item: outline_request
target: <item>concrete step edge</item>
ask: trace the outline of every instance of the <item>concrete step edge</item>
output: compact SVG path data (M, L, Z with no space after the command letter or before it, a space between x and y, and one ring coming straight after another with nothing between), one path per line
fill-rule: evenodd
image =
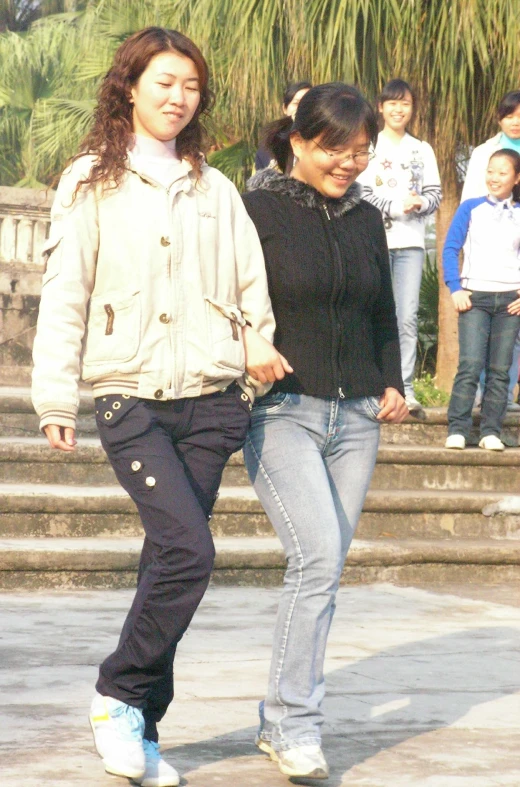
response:
M520 466L520 448L512 447L503 452L485 451L477 447L470 447L462 451L449 450L439 446L380 443L377 459L377 464L429 466L434 465L465 466ZM68 453L50 450L44 437L0 437L0 462L27 462L51 464L107 464L108 460L99 440L94 437L82 438L74 452ZM231 466L244 466L242 452L237 452L228 460Z
M43 437L18 437L0 436L0 463L7 462L29 462L47 464L108 464L108 459L98 437L82 437L79 442L74 452L69 453L50 449L47 440ZM231 456L228 461L229 465L244 466L242 452L240 451Z
M0 483L0 513L106 513L135 512L135 506L126 492L119 485L101 486L81 486L32 484ZM406 513L415 512L444 513L481 513L484 507L505 499L516 498L514 494L499 491L491 492L420 490L369 490L363 510L367 512L383 512ZM252 486L222 486L215 507L215 511L262 512L262 507Z
M0 571L131 571L137 569L142 539L74 539L0 539ZM353 541L347 564L361 566L389 566L431 564L484 565L520 565L520 542L504 542L488 539L468 540L461 543L441 540L423 541L404 540L400 541ZM235 568L282 568L286 564L279 540L271 537L253 538L222 537L215 539L217 555L215 565L216 569Z

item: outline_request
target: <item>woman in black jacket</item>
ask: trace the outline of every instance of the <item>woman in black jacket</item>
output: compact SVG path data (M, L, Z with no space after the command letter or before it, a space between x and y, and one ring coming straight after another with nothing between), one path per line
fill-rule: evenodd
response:
M377 138L377 123L373 110L356 89L340 82L313 87L301 100L295 119L285 118L271 125L266 136L282 173L294 155L295 163L288 176L269 168L255 175L243 200L262 241L276 325L275 346L294 369L255 405L245 451L247 467L257 493L285 549L288 565L278 614L267 698L260 705L261 724L256 744L289 776L326 778L329 770L321 749L322 702L324 695L323 664L327 637L335 606L335 598L347 552L356 528L375 463L381 421L400 422L407 414L400 368L399 342L384 229L379 211L361 199L362 188L353 181L368 166L370 145Z

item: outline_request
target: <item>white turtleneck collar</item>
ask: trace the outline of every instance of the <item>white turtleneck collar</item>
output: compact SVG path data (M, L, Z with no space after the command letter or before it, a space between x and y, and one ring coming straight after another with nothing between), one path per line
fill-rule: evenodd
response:
M152 137L148 137L135 133L133 145L129 149L129 156L133 167L138 171L167 188L178 176L182 168L182 161L178 156L176 150L176 138L165 142Z
M134 144L130 149L134 157L142 156L156 158L174 158L178 159L176 152L176 138L166 141L162 141L152 137L148 137L134 133Z

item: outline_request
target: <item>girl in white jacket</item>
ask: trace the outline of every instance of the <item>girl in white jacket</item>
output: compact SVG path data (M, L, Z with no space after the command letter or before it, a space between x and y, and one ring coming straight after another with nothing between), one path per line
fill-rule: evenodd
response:
M408 410L413 413L420 410L420 405L415 396L412 384L417 350L417 316L419 305L419 296L425 252L425 219L437 209L441 200L440 180L435 156L431 146L408 133L407 128L413 119L416 102L411 85L400 79L393 79L385 85L378 99L378 107L384 126L378 137L374 157L358 180L364 186L363 197L378 208L383 216L390 255L393 289L398 321L403 379Z
M108 772L128 777L145 787L165 787L179 784L179 775L159 754L157 725L173 697L173 662L177 644L186 630L208 584L215 554L209 521L226 461L245 441L252 404L244 368L262 384L284 377L284 362L270 343L274 328L261 247L255 229L234 186L217 171L205 165L202 153L204 138L200 119L211 103L206 62L193 42L178 32L154 27L133 34L121 45L102 84L92 128L80 152L61 179L53 209L34 352L33 401L51 447L74 451L79 378L93 384L99 435L118 479L137 506L145 532L136 594L115 650L101 665L90 717L96 747Z

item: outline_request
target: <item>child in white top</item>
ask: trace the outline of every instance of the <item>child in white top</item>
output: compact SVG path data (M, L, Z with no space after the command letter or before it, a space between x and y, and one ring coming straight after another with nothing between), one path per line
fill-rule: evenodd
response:
M414 137L406 131L412 120L416 103L411 85L400 79L394 79L386 84L378 99L378 109L384 122L384 129L379 133L374 157L365 171L358 179L364 188L363 197L377 207L383 215L390 255L394 296L398 320L403 378L407 403L410 413L421 409L412 386L417 348L417 316L419 305L419 295L425 251L425 218L436 210L441 200L440 178L434 153L429 144Z

